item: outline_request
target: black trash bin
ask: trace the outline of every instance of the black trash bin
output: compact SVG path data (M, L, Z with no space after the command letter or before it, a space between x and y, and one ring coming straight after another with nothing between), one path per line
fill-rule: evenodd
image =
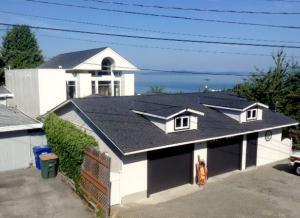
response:
M41 174L44 179L46 179L56 177L58 170L58 157L56 154L52 153L47 153L49 154L41 154L40 156L41 170Z

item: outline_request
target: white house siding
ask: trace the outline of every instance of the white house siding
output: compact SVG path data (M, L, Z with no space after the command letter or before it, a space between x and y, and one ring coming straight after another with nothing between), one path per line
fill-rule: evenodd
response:
M195 182L196 178L196 164L198 161L198 156L200 156L200 159L204 161L207 165L207 143L205 142L201 143L195 143L195 145L193 155L193 179L194 177L193 181Z
M34 163L34 156L31 149L35 146L41 146L47 144L45 136L42 132L20 131L15 131L17 132L12 132L0 133L0 171L5 171L26 168L30 166L30 165Z
M39 69L39 85L40 111L40 115L46 113L50 110L63 102L67 99L66 96L66 81L70 80L72 81L77 81L76 75L74 75L70 73L65 73L65 70L61 69ZM76 93L78 88L77 82L76 83Z
M121 173L120 172L122 168L122 162L121 160L98 135L91 126L88 125L79 113L79 112L75 111L73 106L67 105L66 106L60 109L56 112L60 117L61 118L69 121L79 128L95 138L98 143L100 152L107 152L109 156L111 159L111 172L117 173Z
M78 73L78 93L77 97L85 97L91 95L92 91L91 85L92 77L90 73L86 72L84 74L84 72L82 73Z
M146 194L147 188L147 155L146 153L143 153L134 155L126 156L125 156L123 160L123 165L121 175L121 198L125 196L126 196L140 192L145 192Z
M135 94L135 75L132 73L127 73L123 72L121 78L121 95L124 96L131 96Z
M163 131L165 132L166 130L166 121L162 119L152 117L148 116L146 118L159 128Z
M9 106L17 106L19 110L24 111L27 115L35 117L40 114L40 107L39 86L38 69L24 69L20 70L5 70L6 87L14 94L14 98L8 101Z
M276 129L272 130L272 137L270 141L266 141L265 136L266 131L260 132L259 133L258 139L257 160L257 166L265 165L266 164L281 160L286 159L289 157L291 150L291 146L285 144L281 142L282 138L282 129L280 128L281 129Z

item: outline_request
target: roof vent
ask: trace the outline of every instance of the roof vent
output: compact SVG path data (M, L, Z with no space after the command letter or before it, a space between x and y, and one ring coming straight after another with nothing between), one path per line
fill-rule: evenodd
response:
M57 67L60 69L62 69L62 66L60 65Z

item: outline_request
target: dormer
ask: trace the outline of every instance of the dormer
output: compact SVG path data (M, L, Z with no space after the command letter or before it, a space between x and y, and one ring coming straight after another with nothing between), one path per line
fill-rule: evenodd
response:
M198 116L204 116L204 113L201 112L192 108L180 106L156 103L152 102L136 101L133 106L131 110L135 113L140 115L144 117L166 133L182 132L183 131L194 130L198 128Z
M268 106L261 103L245 99L237 96L233 94L225 93L208 93L199 97L199 102L203 105L210 108L214 109L235 120L241 123L256 121L263 119L263 108L268 108Z

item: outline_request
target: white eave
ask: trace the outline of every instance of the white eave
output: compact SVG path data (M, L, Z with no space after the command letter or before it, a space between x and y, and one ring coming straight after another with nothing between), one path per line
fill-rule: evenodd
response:
M140 111L136 110L132 110L132 112L143 115L156 118L167 120L172 118L176 116L185 112L188 112L199 115L204 116L204 113L202 112L187 108L188 109L184 109L167 117L153 114Z
M242 109L227 107L220 106L207 104L202 104L205 106L214 108L223 109L230 110L239 111L243 112L241 111L245 111L252 107L256 106L260 106L266 108L270 108L266 105L261 103L254 103Z
M16 131L25 130L34 129L38 129L43 127L43 124L41 123L38 123L34 124L28 124L20 125L8 126L0 127L0 132L7 132Z

